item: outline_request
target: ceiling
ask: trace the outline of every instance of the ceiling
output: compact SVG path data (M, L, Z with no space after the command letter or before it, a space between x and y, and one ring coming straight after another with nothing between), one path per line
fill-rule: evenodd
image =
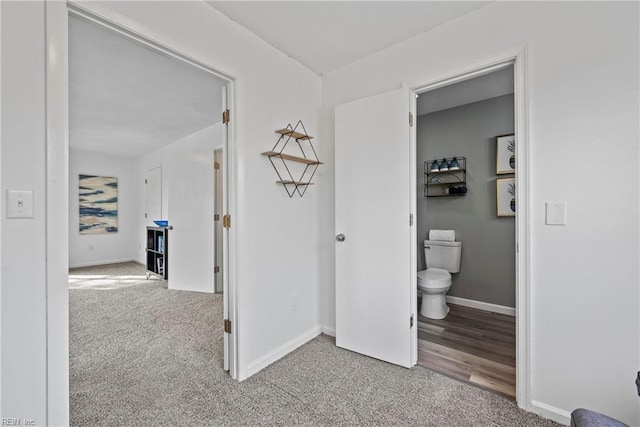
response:
M215 1L207 1L207 3L261 38L319 75L333 71L379 51L485 6L489 1Z
M222 101L221 88L225 83L209 73L159 53L103 28L71 16L69 22L69 147L106 153L123 157L133 158L161 147L221 121Z
M70 118L69 139L70 147L132 158L154 150L219 122L222 108L221 88L225 83L211 74L169 57L104 28L75 17L69 17L69 40ZM334 70L478 9L491 2L466 1L462 2L426 1L422 2L356 1L207 1L210 5L320 75ZM419 99L419 115L430 108L443 109L469 102L469 90L464 90L442 107L437 95L445 87ZM424 108L424 98L435 104Z
M417 103L417 114L418 116L480 101L514 93L514 72L513 65L509 67L478 77L447 86L419 95Z

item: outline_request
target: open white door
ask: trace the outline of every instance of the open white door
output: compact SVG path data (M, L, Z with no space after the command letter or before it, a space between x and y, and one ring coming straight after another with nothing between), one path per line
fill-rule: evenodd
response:
M168 252L168 289L214 293L214 225L213 216L214 192L213 188L214 174L214 149L198 149L171 153L171 158L166 164L168 192L169 196L167 209L169 222L171 227L168 236L169 247Z
M222 208L223 190L222 174L224 166L223 157L223 149L216 149L214 152L214 177L214 208L215 222L214 226L215 246L215 258L214 262L215 266L215 293L223 293L223 231L222 220L223 212Z
M415 272L411 271L413 215L415 192L415 167L411 167L412 149L410 114L414 100L409 89L404 88L338 106L335 111L336 275L336 346L409 368L415 364L417 348L411 343L418 327L414 325L415 301Z

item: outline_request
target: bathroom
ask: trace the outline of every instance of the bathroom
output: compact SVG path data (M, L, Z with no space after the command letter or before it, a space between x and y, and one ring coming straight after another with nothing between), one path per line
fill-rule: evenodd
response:
M418 363L433 369L513 398L515 394L515 306L516 272L515 199L511 194L515 189L515 168L511 156L515 156L513 66L488 74L421 94L417 102L417 219L418 313ZM447 270L430 283L451 284L445 295L422 297L427 278L425 269L439 266L426 265L425 252L432 261L439 252L454 258L453 266L441 267ZM430 241L428 235L444 229L439 238L460 243ZM420 305L426 300L431 308L420 311ZM460 255L459 271L454 261Z

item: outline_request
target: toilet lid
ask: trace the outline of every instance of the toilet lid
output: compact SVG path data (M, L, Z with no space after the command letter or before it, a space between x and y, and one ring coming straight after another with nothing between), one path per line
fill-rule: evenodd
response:
M419 285L423 287L436 288L448 286L450 285L451 275L447 270L435 268L428 268L430 269L419 271L417 274Z

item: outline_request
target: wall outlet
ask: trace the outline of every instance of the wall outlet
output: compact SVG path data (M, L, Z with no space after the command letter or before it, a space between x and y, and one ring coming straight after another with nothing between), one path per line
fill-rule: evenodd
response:
M291 295L290 299L291 311L294 312L298 310L300 305L300 294L296 293Z

